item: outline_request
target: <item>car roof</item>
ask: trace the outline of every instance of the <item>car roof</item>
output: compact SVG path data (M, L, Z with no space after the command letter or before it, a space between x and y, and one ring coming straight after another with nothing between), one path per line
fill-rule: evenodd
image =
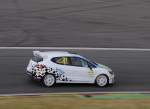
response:
M65 51L45 51L43 52L38 52L45 57L51 58L55 57L68 56L72 56L83 57L77 54Z

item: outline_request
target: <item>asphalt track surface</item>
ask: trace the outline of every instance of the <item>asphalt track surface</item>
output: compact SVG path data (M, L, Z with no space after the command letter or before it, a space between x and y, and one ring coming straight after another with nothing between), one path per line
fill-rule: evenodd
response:
M62 46L66 47L70 46L75 47L114 47L118 48L122 47L129 48L150 48L150 13L150 4L149 0L1 0L0 3L0 46L51 46Z
M26 67L30 58L32 57L32 50L0 50L0 64L1 68L0 73L0 94L21 93L54 93L61 92L59 93L66 92L108 92L129 91L150 91L150 76L149 74L150 72L149 68L150 62L149 57L150 59L150 52L138 51L115 51L87 50L72 50L72 52L75 52L87 57L97 62L107 65L112 68L116 75L116 82L113 86L103 87L105 88L100 88L94 85L88 84L58 84L53 87L47 88L38 82L34 82L30 80L26 74Z

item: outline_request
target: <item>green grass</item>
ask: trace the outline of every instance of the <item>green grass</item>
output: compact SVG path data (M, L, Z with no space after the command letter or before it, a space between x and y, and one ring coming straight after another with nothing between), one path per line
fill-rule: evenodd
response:
M99 99L102 100L137 100L146 99L150 99L150 94L103 94L101 95L95 95L89 96L91 95L87 96L89 95L85 96L87 95L84 96L80 96L83 98Z
M0 109L150 109L150 100L150 96L149 95L133 94L112 94L100 95L96 95L85 97L84 95L70 94L55 94L53 95L49 94L51 95L35 96L16 96L4 97L0 97ZM149 96L149 97L145 97L148 96ZM126 97L127 96L129 97Z

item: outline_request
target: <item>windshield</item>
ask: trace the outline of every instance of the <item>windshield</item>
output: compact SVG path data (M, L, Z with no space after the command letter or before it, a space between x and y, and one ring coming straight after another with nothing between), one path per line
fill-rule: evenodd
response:
M90 60L90 59L83 57L83 58L95 67L98 67L98 64L95 62Z
M97 66L99 65L95 62L93 60L92 62L91 60L92 64L93 64Z

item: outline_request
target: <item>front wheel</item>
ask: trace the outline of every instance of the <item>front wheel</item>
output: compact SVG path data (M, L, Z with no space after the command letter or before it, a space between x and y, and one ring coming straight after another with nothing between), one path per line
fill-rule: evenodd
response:
M108 83L108 77L105 75L99 75L99 77L98 75L95 81L96 83L99 87L103 87L107 85Z
M43 79L43 83L46 87L50 87L54 85L56 80L55 81L55 77L51 74L46 74Z

